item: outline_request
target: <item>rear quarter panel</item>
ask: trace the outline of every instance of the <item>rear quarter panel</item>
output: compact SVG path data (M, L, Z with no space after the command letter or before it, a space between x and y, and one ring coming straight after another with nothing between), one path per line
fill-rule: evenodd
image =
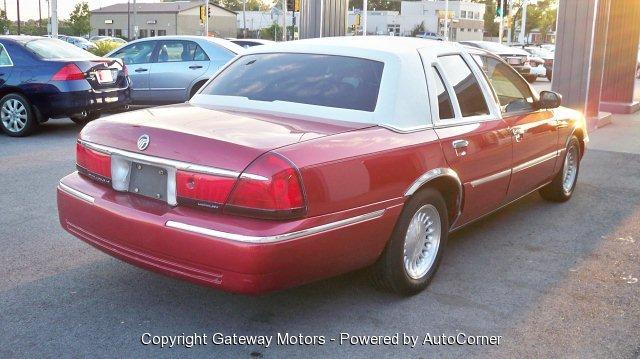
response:
M405 200L404 193L419 176L431 169L439 167L447 167L435 132L431 129L402 134L378 126L303 142L274 151L285 156L300 168L308 202L308 216L316 216L361 207L363 213L402 204Z

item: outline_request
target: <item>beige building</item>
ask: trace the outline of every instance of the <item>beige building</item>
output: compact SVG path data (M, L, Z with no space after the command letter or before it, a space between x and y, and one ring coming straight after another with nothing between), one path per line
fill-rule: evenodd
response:
M204 3L201 1L179 1L175 2L149 3L137 3L135 21L133 14L133 4L124 3L116 4L97 9L91 10L91 35L119 36L132 39L135 31L138 38L169 35L204 35L205 27L200 18L200 7ZM236 37L237 32L236 23L236 13L212 3L209 7L210 11L209 24L209 35L221 37ZM129 37L128 23L130 27L131 35Z

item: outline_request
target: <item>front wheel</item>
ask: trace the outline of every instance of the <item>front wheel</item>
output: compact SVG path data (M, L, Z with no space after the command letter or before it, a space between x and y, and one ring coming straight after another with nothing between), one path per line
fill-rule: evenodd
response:
M433 189L425 189L415 194L405 206L400 216L393 233L384 251L372 269L372 282L379 288L404 295L412 295L418 293L427 287L437 270L439 266L447 239L449 226L445 201L440 193Z
M579 141L576 136L572 136L568 144L565 152L565 156L562 169L556 176L553 181L538 191L542 197L547 200L557 202L564 202L570 199L574 191L577 181L580 163L580 158L581 154Z

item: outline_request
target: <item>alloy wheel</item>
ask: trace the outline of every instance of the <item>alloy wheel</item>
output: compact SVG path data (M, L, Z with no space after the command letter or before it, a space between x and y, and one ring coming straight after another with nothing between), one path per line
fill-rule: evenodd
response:
M4 127L11 132L16 133L22 131L26 127L28 119L28 114L26 106L20 101L16 99L8 99L2 106L0 110L0 119Z
M440 216L437 209L432 205L428 204L421 207L414 215L408 227L404 243L404 268L408 276L414 279L419 279L426 275L435 263L440 244L441 234L441 223Z
M576 146L571 146L568 150L565 159L563 170L563 178L562 187L565 194L568 194L572 191L577 174L578 160L578 151Z

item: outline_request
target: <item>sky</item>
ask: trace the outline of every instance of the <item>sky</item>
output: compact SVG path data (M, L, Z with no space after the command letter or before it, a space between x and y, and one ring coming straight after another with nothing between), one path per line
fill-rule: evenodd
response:
M40 1L42 8L42 17L47 18L47 0L19 0L20 4L20 17L22 21L33 19L38 19L38 4ZM59 19L68 19L71 12L76 4L82 2L79 0L58 0L58 15ZM4 8L6 2L6 7L7 15L10 20L17 20L17 0L0 0L0 8ZM127 2L127 0L85 0L89 3L89 8L92 10L114 4ZM161 2L158 0L137 0L138 3L145 2Z

